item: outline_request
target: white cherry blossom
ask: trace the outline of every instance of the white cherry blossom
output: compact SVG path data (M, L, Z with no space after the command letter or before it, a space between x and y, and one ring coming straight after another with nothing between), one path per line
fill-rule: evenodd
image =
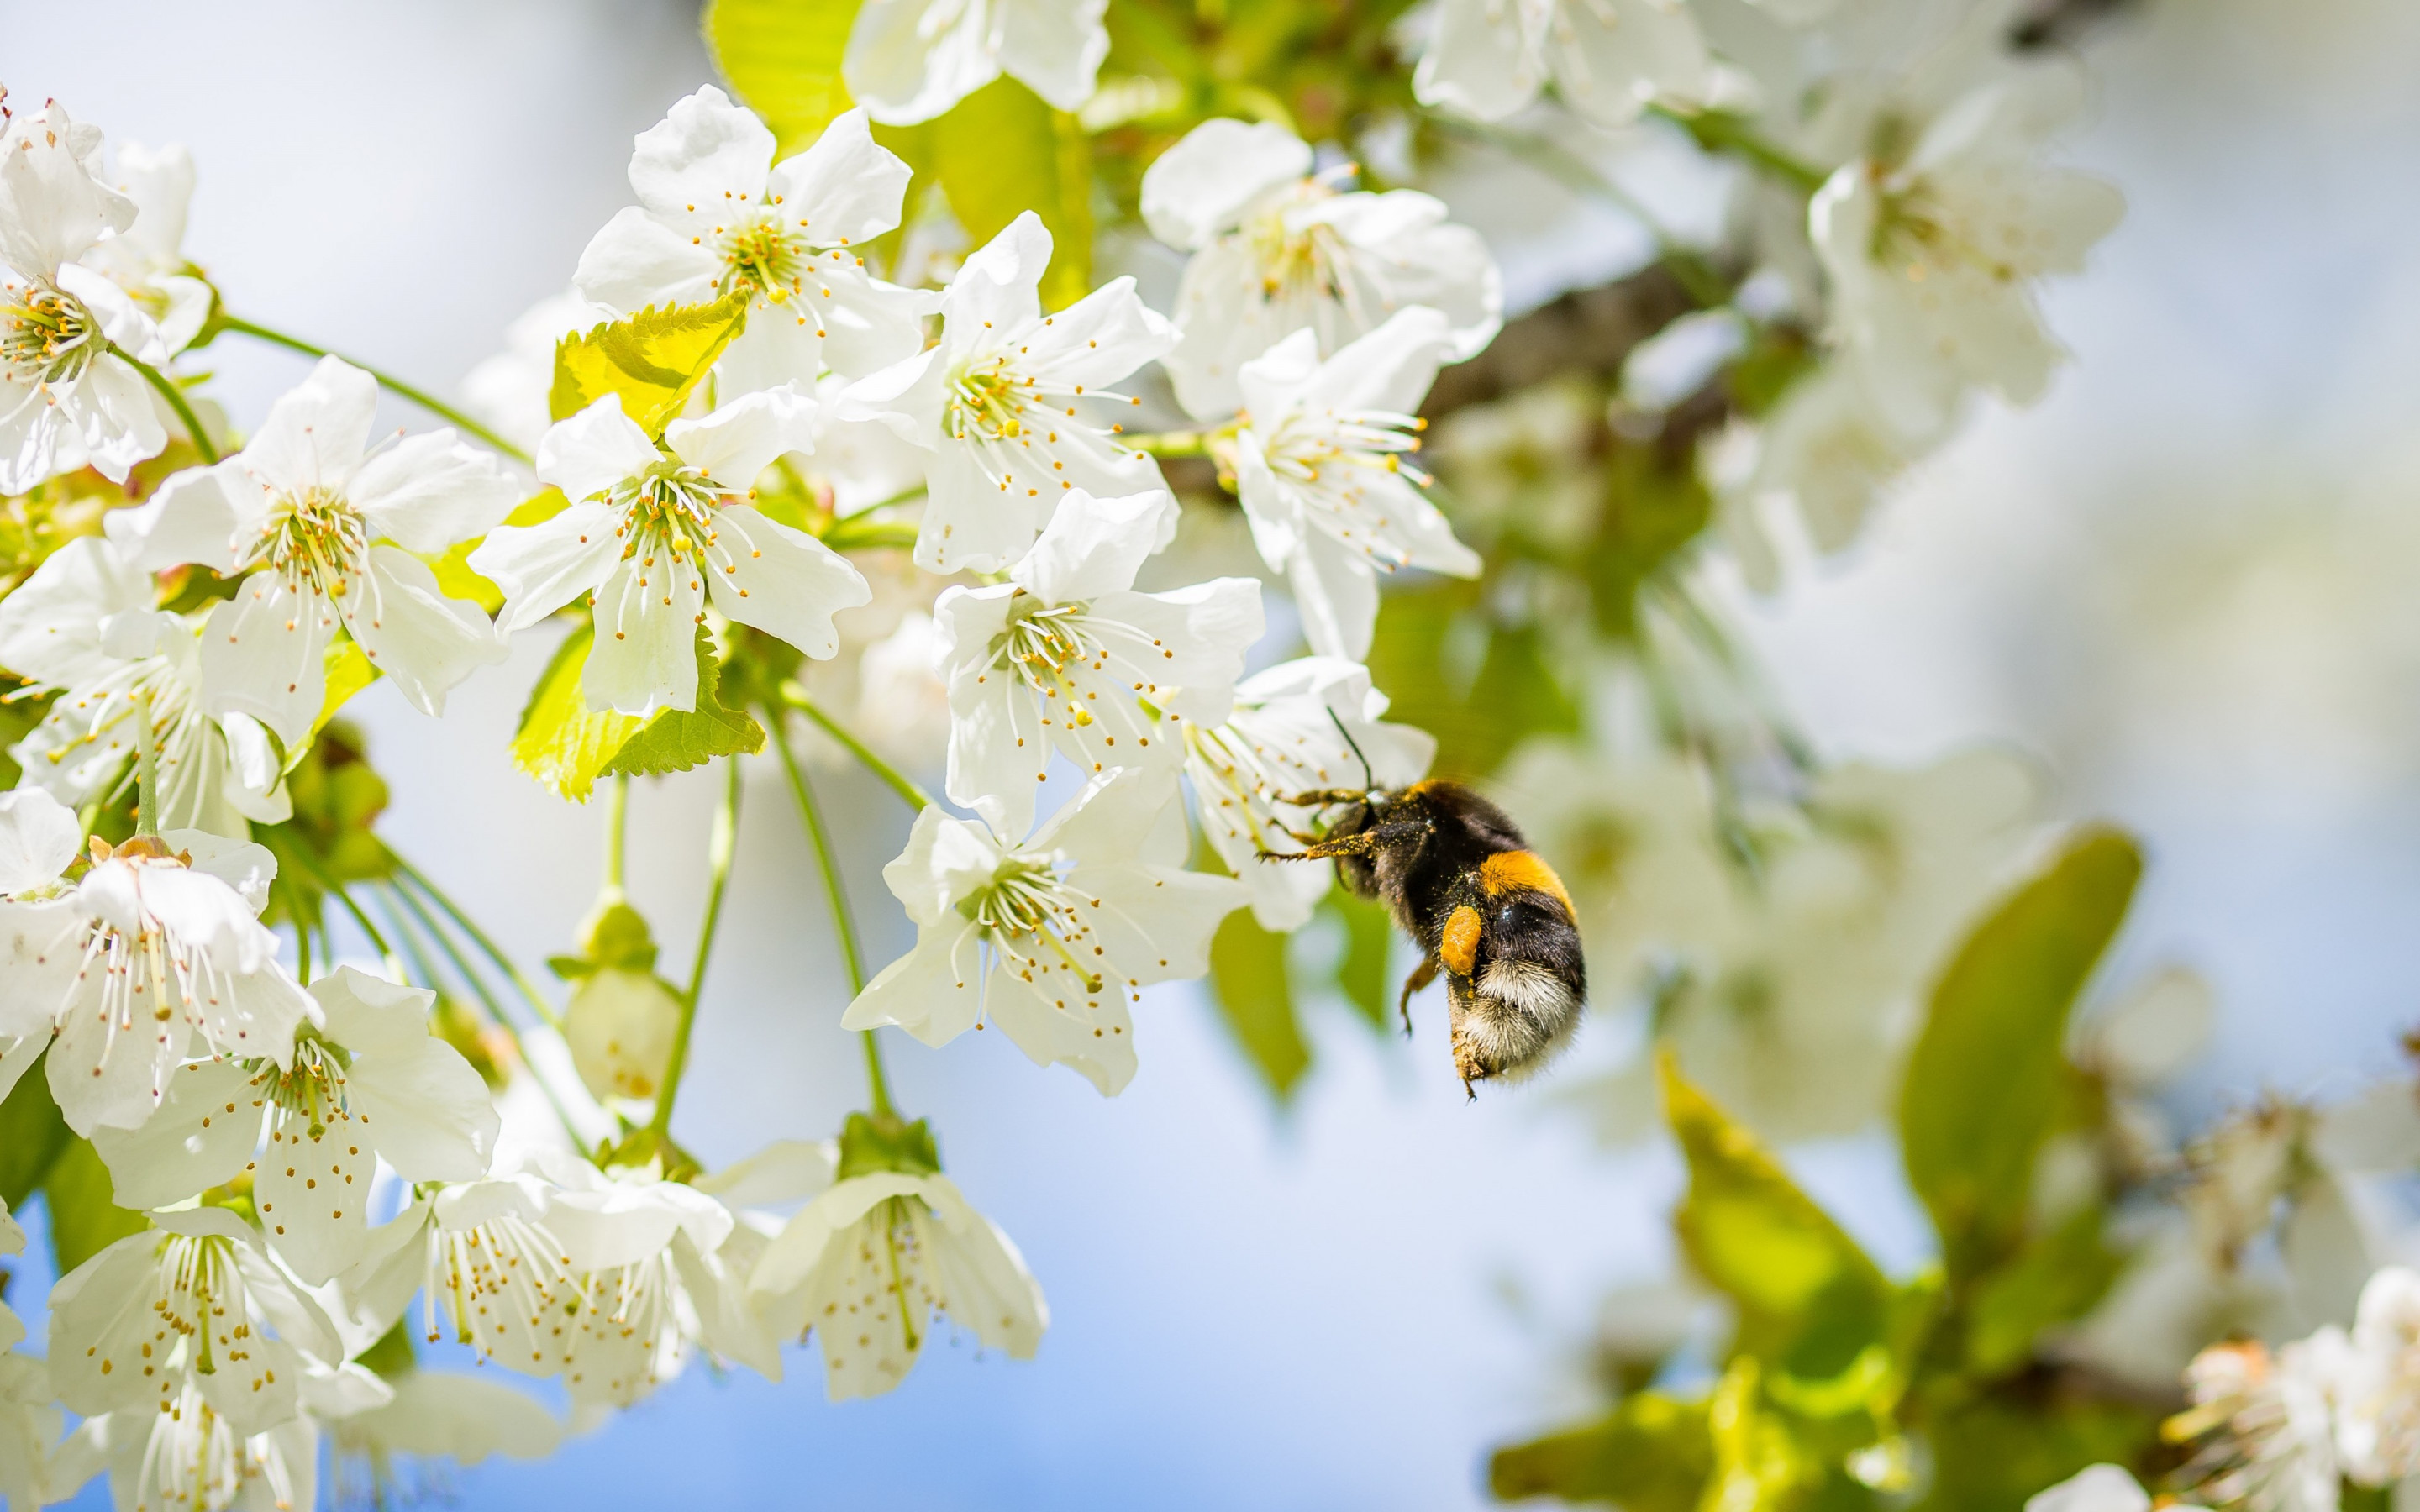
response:
M430 1345L446 1338L476 1350L483 1359L523 1374L543 1377L561 1372L567 1353L564 1332L581 1297L573 1259L545 1223L548 1185L534 1174L518 1174L442 1186L411 1201L396 1217L371 1233L366 1255L340 1282L342 1293L351 1304L354 1331L374 1338L405 1316L415 1294L421 1296L421 1330Z
M937 1171L879 1170L841 1180L805 1207L768 1243L749 1283L778 1332L799 1337L812 1331L822 1344L828 1396L834 1401L882 1395L904 1381L939 1313L1016 1359L1032 1358L1049 1319L1041 1290L1009 1236L968 1204L953 1182Z
M1872 128L1869 151L1835 171L1808 210L1812 238L1831 285L1833 334L1858 362L1893 424L1920 435L1942 424L1964 384L1979 384L2020 405L2040 398L2063 350L2043 326L2032 287L2045 274L2080 272L2088 249L2118 224L2124 204L2117 189L2098 179L2039 162L2042 144L2081 111L2083 84L2073 69L2048 64L1970 89L1926 120L1885 113Z
M1297 330L1314 332L1319 354L1330 354L1409 305L1424 305L1443 313L1447 328L1444 361L1465 361L1485 347L1501 325L1502 278L1482 239L1469 227L1449 223L1443 203L1419 191L1345 192L1349 169L1314 174L1312 148L1278 126L1217 117L1201 125L1153 162L1142 182L1142 212L1155 237L1192 255L1180 285L1176 320L1182 338L1164 361L1184 408L1202 420L1223 417L1243 406L1241 367Z
M601 1102L648 1103L659 1091L680 1015L680 1000L674 991L651 971L606 964L582 977L565 1007L563 1034L582 1084Z
M676 1375L701 1349L747 1365L775 1382L783 1374L776 1342L751 1303L746 1285L764 1241L712 1195L643 1172L600 1173L584 1162L561 1158L542 1165L551 1181L546 1225L561 1241L574 1270L575 1315L566 1328L564 1380L573 1402L628 1407Z
M1271 569L1286 572L1313 652L1354 661L1368 656L1378 608L1378 574L1408 567L1475 578L1483 564L1423 493L1428 476L1404 459L1419 448L1417 410L1450 342L1444 316L1413 306L1321 361L1314 332L1300 330L1240 369L1244 413L1234 442L1238 492L1257 547Z
M1089 775L1121 767L1147 768L1159 782L1183 761L1182 724L1217 724L1226 718L1246 652L1263 631L1258 582L1227 577L1156 594L1132 592L1135 576L1155 545L1171 530L1177 507L1170 494L1156 490L1119 500L1071 492L1041 538L1001 583L947 590L934 606L952 716L946 789L952 799L978 810L1003 835L1021 835L1032 822L1036 788L1054 748Z
M2334 1426L2334 1403L2349 1377L2350 1348L2343 1330L2331 1326L2272 1351L2257 1341L2232 1341L2208 1347L2188 1366L2185 1382L2193 1407L2176 1422L2219 1430L2216 1437L2185 1470L2197 1478L2195 1494L2214 1505L2250 1504L2269 1512L2333 1512L2338 1504L2341 1471Z
M95 1144L111 1169L116 1200L124 1207L161 1208L252 1170L254 1196L268 1242L293 1273L308 1284L323 1284L358 1262L366 1251L369 1185L380 1159L409 1181L473 1180L485 1175L499 1128L484 1082L458 1051L427 1029L434 995L343 967L311 985L321 1021L298 1032L288 1067L264 1058L196 1060L175 1072L159 1110L137 1130L96 1130Z
M1710 82L1706 42L1683 0L1442 0L1413 81L1418 99L1487 122L1504 119L1533 102L1550 80L1565 106L1593 124L1613 128L1631 122L1655 99L1701 99Z
M776 163L774 134L752 114L709 85L676 102L663 120L637 137L628 176L641 204L619 211L584 250L573 280L581 297L625 315L658 305L704 303L737 292L749 295L749 319L717 364L723 398L793 383L810 392L825 366L857 377L916 353L923 344L921 322L932 297L869 277L854 249L898 225L910 169L871 139L864 112L853 109L833 119L809 149Z
M197 274L181 248L196 176L190 153L181 144L152 150L130 142L116 151L115 187L138 209L133 224L88 252L82 261L114 280L157 325L165 352L181 352L202 332L214 300L210 285Z
M69 1489L60 1480L88 1478L89 1473L107 1468L116 1504L128 1512L178 1508L199 1512L288 1512L317 1504L318 1430L310 1417L299 1414L262 1431L246 1434L202 1392L197 1379L188 1373L175 1394L154 1410L126 1409L86 1419L66 1443L54 1468L54 1492Z
M857 12L843 62L843 76L850 94L877 120L893 125L914 124L940 115L970 94L1006 72L1060 111L1076 111L1093 95L1097 72L1110 47L1103 20L1109 0L868 0Z
M262 726L249 715L231 711L214 717L203 709L199 635L206 613L178 616L156 610L153 582L107 540L88 536L67 543L0 603L0 663L38 689L56 692L41 722L9 751L22 769L21 783L41 788L73 808L112 792L123 780L140 742L140 712L147 698L159 779L157 826L248 838L250 822L279 823L290 814L278 752Z
M1435 737L1412 726L1380 723L1389 701L1373 687L1367 669L1339 657L1311 656L1270 667L1237 685L1234 709L1223 724L1185 726L1186 762L1204 833L1221 858L1249 890L1254 918L1270 932L1288 933L1302 926L1332 881L1332 868L1264 864L1260 853L1298 853L1303 847L1295 833L1308 831L1324 810L1285 803L1284 798L1324 789L1380 787L1398 791L1423 777L1437 748Z
M2365 1486L2386 1485L2420 1474L2420 1274L2403 1266L2388 1266L2374 1273L2362 1290L2352 1335L2353 1356L2341 1395L2337 1429L2339 1454L2350 1475Z
M168 441L159 400L126 357L156 366L171 355L157 325L118 285L80 259L135 223L137 205L94 177L101 143L98 130L72 122L64 107L51 100L39 112L0 119L0 494L23 493L54 475L88 466L118 483L134 464L161 453Z
M81 829L73 815L38 788L0 795L0 1042L52 1040L45 1064L52 1093L70 1129L88 1136L97 1127L136 1128L158 1107L176 1068L194 1053L289 1063L297 1026L318 1015L316 1005L277 963L278 939L257 920L276 861L265 848L192 830L135 838L114 850L96 840L90 870L64 888L56 881L76 856ZM0 1065L10 1083L23 1067L13 1052Z
M172 1410L191 1387L239 1439L266 1431L293 1418L308 1363L340 1360L342 1348L325 1312L273 1264L257 1233L228 1209L206 1207L152 1215L157 1227L115 1242L61 1279L52 1295L49 1353L54 1385L67 1407L84 1415Z
M906 851L884 870L885 880L918 927L917 946L876 976L848 1009L842 1023L853 1030L894 1023L928 1045L939 1045L985 1022L1001 1029L1037 1064L1068 1064L1108 1096L1125 1088L1136 1067L1129 1006L1140 987L1204 974L1210 937L1224 916L1249 901L1242 883L1183 870L1186 840L1172 788L1142 771L1126 770L1098 776L1029 840L1012 843L985 825L952 817L935 806L920 813Z
M1113 439L1120 426L1096 424L1083 412L1089 400L1132 405L1107 389L1169 350L1175 337L1167 323L1141 303L1130 276L1114 279L1061 312L1044 314L1038 285L1051 256L1051 238L1037 217L1027 211L966 261L942 298L943 329L939 345L861 383L844 397L845 412L880 415L929 453L924 472L929 495L915 551L916 564L935 573L1001 570L1021 557L1042 532L1064 494L1077 488L1109 497L1161 486L1156 463Z
M504 645L476 604L445 596L423 558L486 532L514 504L519 489L490 455L459 441L450 429L406 437L372 451L368 443L380 390L371 376L334 357L322 359L303 383L278 399L246 448L217 465L179 472L145 506L109 516L108 533L147 571L192 562L242 580L235 595L211 611L201 640L206 705L212 714L243 713L260 719L292 752L308 742L325 698L324 654L340 624L373 664L422 713L442 715L446 692L479 667L503 661Z
M539 525L498 527L471 556L469 563L501 588L506 601L498 624L506 634L526 628L583 594L595 608L596 640L582 676L588 706L639 716L696 706L695 635L708 604L728 619L772 634L813 658L830 657L839 647L832 613L868 602L872 592L856 567L808 535L772 520L743 501L758 473L783 453L812 446L814 401L785 384L727 404L702 418L672 421L659 449L611 393L549 430L537 453L537 474L573 502Z

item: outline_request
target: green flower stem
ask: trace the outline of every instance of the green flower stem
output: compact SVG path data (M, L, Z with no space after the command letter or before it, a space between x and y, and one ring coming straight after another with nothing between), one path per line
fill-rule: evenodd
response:
M1432 121L1446 135L1499 150L1580 194L1599 199L1634 218L1655 238L1661 262L1698 304L1708 309L1728 302L1732 293L1727 283L1697 251L1676 244L1648 209L1621 186L1557 142L1521 132L1440 116Z
M237 316L222 316L218 323L221 328L319 359L334 355L368 374L380 385L504 454L528 465L533 461L529 454L452 406L370 365Z
M509 979L539 1020L559 1033L563 1028L562 1019L520 969L458 905L405 858L393 856L396 873L435 905Z
M1708 151L1730 153L1783 181L1801 193L1810 195L1821 188L1830 175L1763 138L1745 118L1723 112L1684 110L1656 103L1648 107L1648 113L1679 126Z
M693 1026L726 892L736 845L737 814L741 791L741 769L736 757L725 757L726 780L723 795L715 816L709 841L709 888L692 967L665 1068L662 1088L647 1129L659 1148L668 1137L671 1117L686 1067Z
M136 692L133 700L136 729L137 833L155 835L159 832L156 805L158 801L157 734L150 690L147 687Z
M136 371L165 400L186 428L196 448L207 463L215 464L222 458L182 390L171 378L111 343L107 349Z
M912 549L921 529L915 523L866 519L858 515L834 520L819 537L825 545L834 550L882 548Z
M399 982L407 980L403 965L394 948L344 887L330 877L315 857L298 846L292 852L293 857L319 887L324 896L333 897L341 904L373 948L379 951L389 974ZM324 916L321 925L323 943L326 939ZM330 960L333 965L334 953L331 948Z
M915 782L903 775L820 709L796 682L785 682L779 690L783 703L801 712L845 748L916 811L934 805L935 800Z
M402 940L421 984L432 991L441 990L441 980L412 928L413 918L455 964L456 971L483 1010L488 1020L504 1034L517 1059L548 1102L573 1148L585 1159L592 1151L572 1120L567 1105L528 1055L518 1028L483 979L468 967L442 931L436 926L420 902L400 887L390 884L379 895L398 938Z
M783 764L815 854L833 918L834 928L854 995L863 993L866 978L845 888L819 805L788 741L780 709L768 705L766 724ZM876 1031L861 1032L873 1113L878 1118L893 1115Z
M604 883L608 888L618 894L624 890L625 877L626 833L630 778L626 773L616 775L608 797Z
M1201 430L1123 435L1119 438L1122 444L1160 458L1192 457L1207 455L1211 432Z

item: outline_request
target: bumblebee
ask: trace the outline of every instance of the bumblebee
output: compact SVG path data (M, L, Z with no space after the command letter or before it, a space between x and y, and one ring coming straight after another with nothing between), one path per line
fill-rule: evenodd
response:
M1585 961L1571 900L1556 872L1529 848L1516 825L1498 807L1460 783L1430 779L1401 790L1325 790L1291 796L1289 803L1331 810L1330 824L1298 854L1261 853L1263 861L1335 860L1342 883L1360 897L1380 899L1425 954L1404 986L1398 1007L1410 1032L1409 997L1443 973L1449 984L1453 1060L1468 1092L1476 1081L1528 1076L1567 1045L1576 1027L1586 996Z

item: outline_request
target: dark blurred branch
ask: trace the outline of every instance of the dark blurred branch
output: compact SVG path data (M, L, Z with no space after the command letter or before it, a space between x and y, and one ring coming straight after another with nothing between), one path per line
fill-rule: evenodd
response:
M2035 0L2010 29L2009 41L2018 50L2035 50L2075 45L2083 40L2086 33L2101 23L2121 12L2141 8L2137 0Z

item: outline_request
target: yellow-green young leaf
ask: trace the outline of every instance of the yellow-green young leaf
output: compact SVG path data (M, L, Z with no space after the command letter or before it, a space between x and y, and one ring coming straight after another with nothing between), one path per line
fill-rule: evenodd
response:
M714 62L739 98L768 122L784 157L807 147L830 120L849 108L851 100L842 76L842 64L860 0L709 0L702 22L705 38Z
M1739 1346L1810 1381L1838 1375L1888 1333L1890 1286L1859 1246L1799 1187L1750 1133L1684 1078L1668 1050L1659 1065L1667 1119L1687 1161L1691 1183L1674 1220L1681 1242L1702 1278L1733 1299L1740 1312Z
M1004 76L970 95L933 123L931 142L939 178L952 211L973 243L985 243L1029 208L1036 213L1053 239L1053 257L1040 287L1043 305L1050 309L1064 307L1090 291L1094 232L1090 149L1074 116L1054 111L1020 83Z
M609 393L620 393L624 412L652 437L679 413L692 390L744 325L748 301L742 293L706 305L656 307L564 337L557 345L550 408L553 420L562 421Z
M109 1244L149 1227L145 1215L118 1207L114 1200L114 1188L107 1167L89 1142L70 1135L45 1175L42 1184L49 1214L51 1242L58 1273L63 1275Z
M12 1210L19 1208L40 1183L70 1136L49 1091L43 1060L39 1056L27 1067L0 1106L0 1198Z
M468 558L484 542L484 536L458 543L429 563L442 595L474 602L491 616L501 611L504 596L495 584L468 566ZM527 526L540 523L567 508L569 501L559 490L549 486L514 507L501 523L512 526Z
M2097 828L2080 834L2044 872L2017 890L1968 935L1933 988L1927 1022L1909 1057L1899 1112L1903 1155L1911 1184L1934 1219L1953 1291L2012 1250L2022 1236L2035 1164L2055 1125L2070 1070L2063 1049L2072 1003L2122 921L2142 868L2140 856L2129 837Z
M693 769L720 757L756 752L764 747L765 732L747 712L727 707L720 698L720 667L709 634L701 626L695 632L697 685L694 711L667 710L657 715L619 748L602 770L609 775L652 776Z
M1285 938L1262 929L1246 909L1229 915L1214 936L1210 952L1212 987L1225 1025L1269 1089L1282 1103L1311 1063L1311 1052L1298 1026L1287 972Z
M315 739L349 701L381 676L380 669L371 662L362 647L349 637L327 645L322 658L326 683L321 708L315 718L311 733ZM303 760L309 749L308 743L288 753L287 765L289 772Z
M1495 1451L1489 1465L1490 1490L1500 1501L1550 1496L1565 1502L1616 1502L1627 1512L1695 1512L1715 1464L1707 1402L1680 1402L1655 1392L1632 1395L1601 1420Z
M542 673L525 707L511 748L515 764L532 778L569 800L585 802L596 779L624 744L643 727L644 719L612 711L590 711L580 684L594 635L593 625L582 624L567 636Z

